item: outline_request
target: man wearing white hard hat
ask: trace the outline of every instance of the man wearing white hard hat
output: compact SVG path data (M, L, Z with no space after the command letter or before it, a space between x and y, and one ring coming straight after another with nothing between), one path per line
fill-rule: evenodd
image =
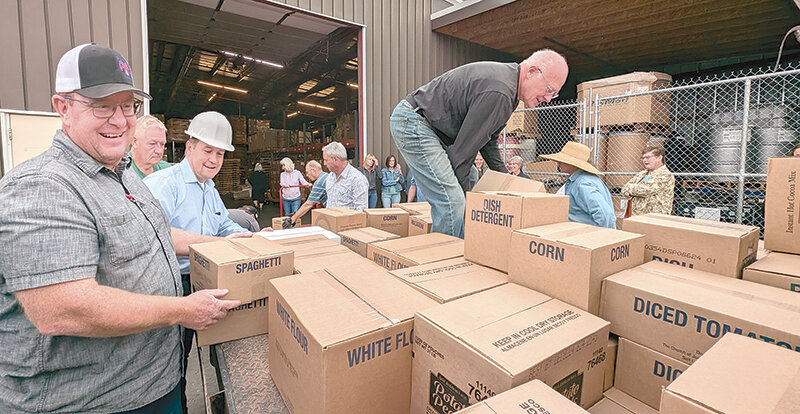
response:
M571 174L564 185L565 193L570 197L569 208L569 221L616 229L616 219L609 190L601 178L603 174L588 161L591 151L588 146L575 142L568 142L559 153L541 156L557 162L559 171Z
M198 114L193 118L185 132L191 138L187 141L184 159L173 167L158 171L145 177L144 182L161 205L173 230L173 238L189 237L193 243L216 240L221 237L248 237L252 234L229 218L228 211L215 187L213 179L222 167L225 151L233 151L231 125L223 114L211 111ZM189 256L178 256L185 295L192 291L189 282ZM186 328L183 339L185 352L184 357L185 362L192 344L193 331ZM185 393L185 377L181 381L182 391Z
M188 245L174 244L164 212L134 170L126 153L143 100L151 97L134 86L131 68L119 52L97 45L85 44L67 51L58 63L52 104L63 125L55 134L52 146L40 155L15 167L0 180L0 375L0 413L36 412L41 413L98 413L121 412L180 414L181 410L179 381L181 374L180 326L205 330L241 302L220 300L227 290L202 290L184 298L176 252L188 255Z

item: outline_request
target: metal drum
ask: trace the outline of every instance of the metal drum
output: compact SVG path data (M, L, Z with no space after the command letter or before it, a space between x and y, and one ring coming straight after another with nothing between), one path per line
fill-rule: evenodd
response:
M713 177L712 179L718 181L735 181L738 173L741 157L742 125L734 126L719 127L715 130L710 137L710 144L708 150L708 169L710 173L727 174L732 174L729 176Z
M538 155L537 148L537 139L533 138L523 138L520 142L520 154L524 160L536 160Z
M516 136L500 136L498 139L498 146L500 151L504 156L503 160L506 161L515 156L521 156L521 138Z
M769 158L786 156L798 137L798 133L792 129L772 127L773 128L759 128L755 130L754 139L752 143L748 148L748 172L759 174L766 174L768 161Z

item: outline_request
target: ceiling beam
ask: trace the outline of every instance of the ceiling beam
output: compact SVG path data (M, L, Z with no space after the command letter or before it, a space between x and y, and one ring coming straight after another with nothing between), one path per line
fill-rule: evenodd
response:
M179 90L184 77L190 68L191 62L194 57L195 51L195 47L190 47L185 56L182 63L179 71L176 77L172 88L169 97L167 107L165 113L167 116L171 113L172 109L175 104L178 90Z

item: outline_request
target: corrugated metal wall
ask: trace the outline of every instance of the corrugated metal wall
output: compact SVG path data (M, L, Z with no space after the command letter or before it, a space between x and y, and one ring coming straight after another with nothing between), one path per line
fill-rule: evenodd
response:
M446 70L465 63L481 60L513 61L514 57L488 48L432 32L430 25L431 0L275 0L281 3L331 17L366 25L363 68L365 88L366 126L365 134L367 150L382 159L391 153L397 153L389 132L389 116L396 103L414 89ZM0 109L51 111L50 98L53 92L56 67L61 55L74 46L91 41L114 48L127 58L133 68L136 85L143 86L143 61L141 23L142 13L140 0L0 0L0 44L3 48L3 57L0 61Z
M398 154L389 132L389 117L395 105L410 92L439 74L464 63L483 60L515 61L513 56L488 48L432 32L430 22L431 0L276 0L277 2L366 26L364 61L360 63L364 72L366 111L366 148L382 161L388 154Z
M17 110L52 111L50 100L55 88L55 74L58 61L63 54L74 46L90 42L114 48L128 60L133 69L135 85L142 86L144 77L141 0L0 0L0 45L4 54L0 61L0 108Z

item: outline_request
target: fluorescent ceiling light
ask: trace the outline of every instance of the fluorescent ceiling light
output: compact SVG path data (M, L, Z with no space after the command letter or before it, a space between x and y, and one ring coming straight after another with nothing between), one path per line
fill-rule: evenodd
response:
M358 88L358 84L354 83L347 82L347 86L353 87L354 88Z
M299 111L296 111L287 115L287 118L290 118L295 116L299 114Z
M220 51L221 54L231 57L240 57L247 61L251 61L257 63L282 69L284 67L283 65L255 58L248 56L227 51Z
M248 92L247 90L231 87L218 84L210 82L198 80L197 83L207 86L221 89L228 90L240 93L247 94Z
M211 102L217 95L217 93L214 93L209 97L208 102Z
M322 109L330 111L334 111L334 108L310 103L301 101L296 102L301 105Z

